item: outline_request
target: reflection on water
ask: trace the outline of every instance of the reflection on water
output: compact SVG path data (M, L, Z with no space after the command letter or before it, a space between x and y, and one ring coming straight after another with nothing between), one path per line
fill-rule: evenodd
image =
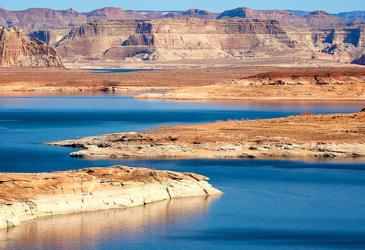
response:
M13 172L38 172L120 164L186 172L195 172L209 177L212 184L226 193L214 203L207 201L177 201L154 204L141 208L106 211L46 218L32 221L0 233L0 249L131 249L261 249L330 249L365 248L365 197L365 162L317 162L261 160L123 160L92 160L71 158L67 154L75 149L46 146L43 142L68 139L97 134L130 131L141 131L155 126L175 124L211 122L216 120L270 118L296 114L308 111L314 113L355 112L365 107L362 102L320 103L260 103L256 102L216 103L141 101L119 96L75 96L71 97L18 97L0 98L0 171Z
M116 209L101 211L54 216L41 218L26 222L16 227L5 230L0 230L0 249L70 249L93 248L101 242L99 241L112 237L117 237L122 240L138 237L138 233L149 227L157 227L161 228L170 224L183 220L192 219L196 216L203 216L209 205L216 197L192 197L158 202L139 207L124 209Z

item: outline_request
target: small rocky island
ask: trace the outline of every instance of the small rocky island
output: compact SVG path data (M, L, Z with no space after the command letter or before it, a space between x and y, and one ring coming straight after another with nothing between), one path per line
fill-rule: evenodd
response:
M192 173L181 173L170 171L161 171L142 168L136 168L120 166L102 167L60 172L30 174L0 173L0 229L18 225L22 222L43 216L117 208L126 208L138 206L154 202L176 198L218 195L223 193L210 185L207 177Z
M97 136L51 143L53 145L82 148L82 150L71 153L73 157L96 158L301 158L329 158L340 157L344 158L365 157L365 111L356 113L315 115L305 114L274 119L240 120L225 121L206 124L161 127L144 133L122 133Z

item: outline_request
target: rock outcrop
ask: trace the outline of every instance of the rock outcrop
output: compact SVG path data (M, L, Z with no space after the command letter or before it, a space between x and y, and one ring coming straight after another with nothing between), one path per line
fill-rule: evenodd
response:
M67 57L74 57L81 56L98 58L102 57L105 52L111 48L119 46L132 35L136 33L136 29L139 22L138 20L125 20L121 21L104 21L88 23L73 29L55 45L57 52L62 56Z
M365 26L353 25L348 27L332 26L333 16L320 12L312 15L311 23L320 22L321 16L330 16L328 23L329 28L322 27L318 28L305 27L297 28L282 25L277 21L264 19L263 15L258 15L261 19L233 18L217 20L198 18L161 19L151 20L100 21L89 23L73 29L60 41L56 45L57 50L62 56L74 59L80 57L98 59L127 60L151 60L168 61L172 60L209 59L225 58L241 60L280 57L328 60L345 63L355 62L365 51Z
M61 59L53 48L36 39L31 39L18 28L15 27L11 28L2 27L0 30L0 67L20 66L43 67L62 67L62 63Z
M140 12L108 7L83 13L71 9L60 11L48 9L30 9L23 11L8 11L0 8L0 24L9 26L16 25L27 29L31 37L57 47L57 51L72 62L83 60L126 60L130 61L153 60L166 61L177 60L226 59L243 60L280 57L322 60L327 60L344 63L356 62L365 52L365 19L361 19L362 12L335 15L320 11L307 12L284 10L255 10L247 8L239 8L225 11L219 14L197 9L182 11L160 12L150 11Z
M71 171L34 174L20 174L0 173L0 229L19 225L21 222L43 216L109 209L114 208L126 208L140 206L154 202L176 198L217 195L222 193L208 184L206 177L191 173L180 173L169 171L162 171L139 168L133 168L121 166L93 168Z
M365 112L348 114L314 115L309 114L273 119L229 121L206 124L163 127L142 133L125 133L88 137L74 140L52 143L54 145L83 148L79 151L72 153L72 157L99 158L301 158L325 158L342 157L346 158L365 157Z
M27 32L29 37L33 40L37 39L37 40L41 41L46 44L49 45L53 46L58 42L66 35L69 33L70 29L34 29L30 30L24 30L24 32Z
M72 31L61 41L56 45L57 51L62 55L66 57L77 55L99 57L104 56L109 59L122 60L127 56L144 60L162 60L201 59L234 57L238 58L255 56L263 57L295 48L296 43L289 38L285 30L281 28L278 22L270 20L263 21L257 20L211 20L183 18L177 19L142 21L114 21L90 23Z

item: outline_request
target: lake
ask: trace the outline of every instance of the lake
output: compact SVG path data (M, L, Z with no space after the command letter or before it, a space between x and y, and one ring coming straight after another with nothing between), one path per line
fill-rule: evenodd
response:
M226 194L216 198L192 198L155 203L142 207L123 210L113 210L42 218L27 222L17 227L0 231L0 248L11 249L219 249L363 249L365 245L365 168L365 162L315 162L260 160L99 160L95 161L71 158L67 155L74 149L47 146L46 142L107 133L130 131L142 131L156 126L176 124L210 122L219 120L267 118L279 117L306 112L319 113L352 112L365 108L365 103L328 103L314 102L307 104L298 102L272 103L248 102L227 103L223 102L208 103L152 101L143 101L124 96L104 96L0 97L0 172L41 172L120 164L199 173L211 177L210 182Z

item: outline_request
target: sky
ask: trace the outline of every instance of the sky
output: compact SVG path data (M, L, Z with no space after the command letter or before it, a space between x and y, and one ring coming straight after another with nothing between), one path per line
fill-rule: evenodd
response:
M232 9L238 7L249 7L255 9L282 9L305 10L309 11L318 10L324 10L328 12L334 13L357 10L365 10L365 0L101 0L60 0L56 1L52 0L0 0L0 7L11 10L22 10L28 8L37 7L57 9L58 10L72 8L79 11L87 11L108 6L113 7L119 7L128 10L158 10L162 11L173 10L185 10L191 8L197 8L211 11L220 12L228 9Z

